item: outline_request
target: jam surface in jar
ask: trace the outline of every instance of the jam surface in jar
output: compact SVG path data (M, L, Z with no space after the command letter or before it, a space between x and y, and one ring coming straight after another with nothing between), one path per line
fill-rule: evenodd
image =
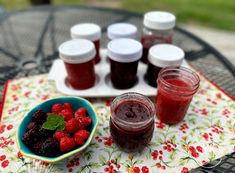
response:
M153 113L148 109L150 108L140 101L129 99L131 100L126 100L117 105L114 109L113 115L114 114L110 120L110 129L111 135L115 143L122 149L127 152L131 152L138 151L142 149L151 141L154 129L154 124ZM148 123L143 126L138 126L138 123L144 122L148 121ZM121 123L124 122L126 123Z

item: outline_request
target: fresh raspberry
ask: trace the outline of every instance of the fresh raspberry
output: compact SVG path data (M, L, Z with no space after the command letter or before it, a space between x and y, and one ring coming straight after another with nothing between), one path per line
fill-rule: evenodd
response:
M70 119L66 124L65 129L65 130L70 133L74 133L83 127L80 122L80 121L75 118Z
M73 117L73 112L71 112L71 111L67 109L63 109L59 114L63 116L65 121L67 121L73 118L74 116Z
M87 112L85 108L79 108L75 113L75 118L84 117L86 117L86 112Z
M90 132L86 130L82 129L82 130L77 131L74 136L75 140L78 145L83 145L89 136L90 134Z
M69 103L64 103L64 109L66 109L70 111L71 112L73 112L73 108L71 104Z
M71 150L75 148L76 147L76 143L74 139L69 137L63 137L62 139L61 137L60 144L60 151L62 152L66 152Z
M89 126L91 124L92 120L90 117L83 117L85 118L81 118L81 120L84 126Z
M53 138L54 138L59 141L60 141L62 137L69 137L69 134L67 132L63 131L58 131L54 133Z
M54 104L51 109L51 112L54 113L58 114L60 112L64 109L64 106L63 105L58 103L59 104Z

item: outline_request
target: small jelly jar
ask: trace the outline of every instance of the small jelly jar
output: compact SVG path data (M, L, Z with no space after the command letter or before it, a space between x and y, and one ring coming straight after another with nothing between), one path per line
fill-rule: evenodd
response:
M68 83L72 88L77 89L86 89L91 87L94 86L96 77L95 78L94 62L94 58L96 53L94 44L91 41L83 39L76 39L68 41L67 41L63 43L59 46L59 55L60 57L64 62L67 73L67 77L66 79Z
M158 118L159 118L161 122L169 124L175 124L179 122L184 118L186 113L188 109L193 96L197 91L199 87L200 79L198 75L196 73L189 69L184 67L166 67L161 70L159 74L157 82L158 84L156 100L156 114Z
M142 62L147 63L148 61L148 54L149 48L155 44L164 43L172 43L173 37L173 29L175 25L175 21L176 19L174 15L170 13L166 12L158 11L151 11L153 12L149 12L144 15L143 25L144 25L142 33L141 42L143 46L143 55L141 59Z
M154 127L155 107L151 100L145 96L138 93L130 92L121 95L115 98L112 103L111 106L110 129L111 136L114 142L123 150L127 152L131 152L138 151L142 150L151 140L153 135Z
M96 64L100 62L100 56L99 51L100 47L101 29L99 25L92 23L82 23L80 24L74 25L70 30L71 38L74 39L80 38L82 39L86 39L92 41L94 43L96 51L95 60L95 62Z
M146 73L146 79L149 85L154 86L152 87L157 87L157 78L159 73L162 68L170 66L180 66L182 63L185 55L183 50L180 48L176 46L169 44L159 44L152 46L149 51L148 60L149 61Z
M110 61L110 75L111 81L114 87L118 89L125 89L133 87L137 82L137 74L138 62L142 55L142 47L141 43L135 40L127 38L121 38L119 39L115 39L109 42L107 47L108 51L108 57Z
M113 24L108 26L107 31L108 38L111 40L119 38L127 38L136 39L137 37L137 27L135 25L127 23L115 23Z

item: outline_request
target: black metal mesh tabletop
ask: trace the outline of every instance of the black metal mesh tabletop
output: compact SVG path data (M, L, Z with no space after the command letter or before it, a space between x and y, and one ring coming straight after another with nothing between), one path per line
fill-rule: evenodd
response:
M6 80L32 75L44 73L48 72L54 59L58 58L58 54L57 47L63 42L70 39L70 27L75 24L85 22L93 22L99 24L102 29L101 47L105 47L108 41L106 34L106 29L108 25L117 22L129 22L135 24L141 32L142 24L142 15L121 10L113 10L109 9L85 7L81 6L73 7L61 7L43 6L41 7L33 8L26 10L9 13L4 13L0 14L0 92L2 93L3 86ZM201 72L209 79L220 87L231 96L235 96L235 68L228 60L215 49L203 41L192 34L179 27L175 27L174 44L184 49L186 53L186 58L194 68ZM219 165L210 169L199 168L191 172L235 172L235 154L230 155L225 157ZM217 160L216 163L221 160Z

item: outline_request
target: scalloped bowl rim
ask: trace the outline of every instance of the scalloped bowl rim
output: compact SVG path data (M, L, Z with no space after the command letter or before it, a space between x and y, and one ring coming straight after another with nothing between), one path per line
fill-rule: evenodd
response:
M26 114L19 125L17 129L16 135L16 139L17 145L19 149L22 154L23 155L29 158L37 159L43 161L50 163L52 163L57 162L75 154L80 152L86 148L87 148L91 141L93 137L97 127L98 123L98 118L95 110L92 104L87 100L83 98L79 97L59 97L57 98L49 99L39 104L34 107L29 111ZM80 147L69 152L68 152L56 157L52 157L50 158L45 156L41 156L36 154L30 154L26 153L20 144L19 140L22 140L20 139L19 138L19 132L22 127L21 127L23 122L34 112L41 106L53 100L60 100L63 99L73 99L77 100L82 101L86 104L89 105L93 113L96 120L96 122L93 127L91 131L90 135L86 142ZM23 144L27 147L29 147L25 145L26 144Z

